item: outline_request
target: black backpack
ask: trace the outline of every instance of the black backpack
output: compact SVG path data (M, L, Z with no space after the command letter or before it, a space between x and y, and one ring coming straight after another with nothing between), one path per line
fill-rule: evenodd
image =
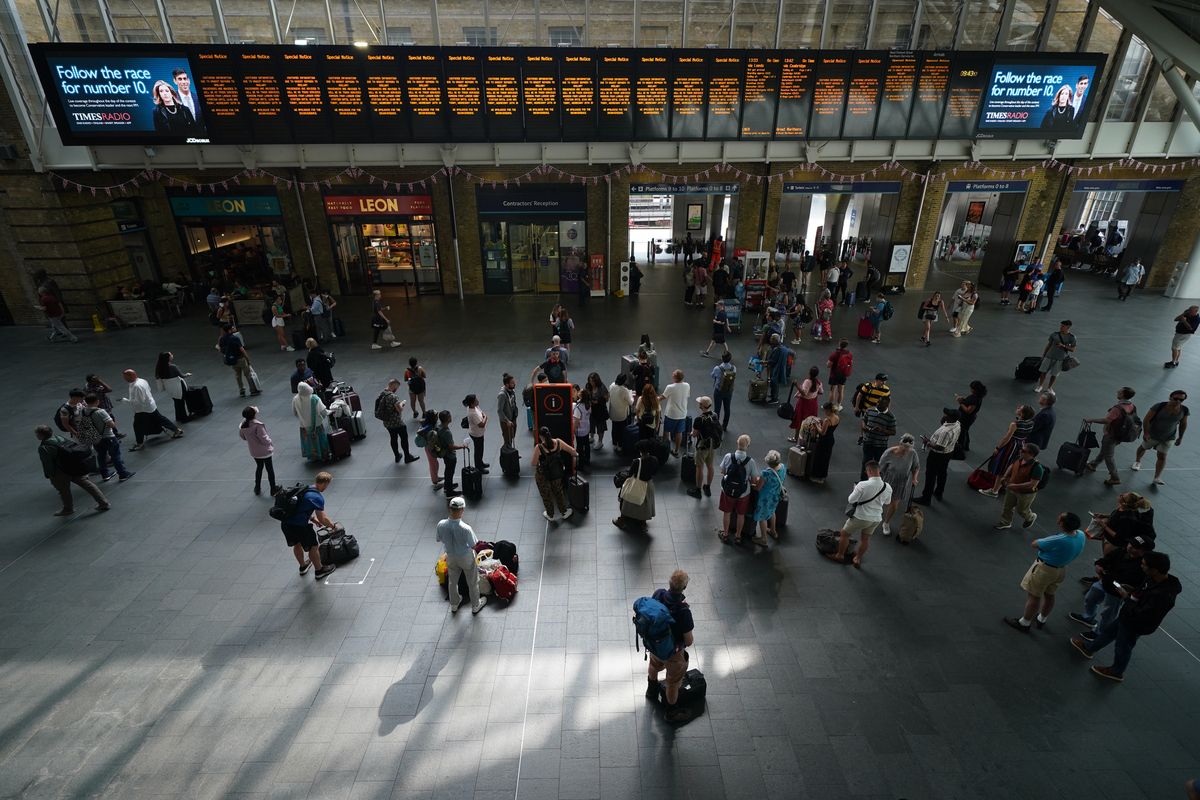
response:
M237 337L233 334L226 334L222 339L221 343L224 363L231 366L236 364L241 357L241 344Z
M374 411L374 416L380 420L385 420L393 416L389 411L389 404L394 408L394 403L389 403L388 398L392 397L391 393L385 390L380 393L375 402Z
M66 440L56 444L58 449L57 460L59 468L69 476L77 477L86 475L92 469L94 452L92 447L70 440Z
M722 478L721 487L723 492L730 498L737 499L743 495L748 485L748 472L747 467L749 456L740 461L736 454L731 457L731 463L726 473Z
M719 422L714 414L703 414L694 422L698 433L698 441L707 449L716 449L720 447L723 436L723 429Z
M279 521L283 521L294 515L303 496L311 488L306 484L298 483L289 488L280 490L274 497L274 503L269 512L270 517Z
M61 431L68 432L68 428L62 423L62 416L65 412L70 417L72 413L72 409L69 403L64 403L59 407L54 416L53 421L55 426Z

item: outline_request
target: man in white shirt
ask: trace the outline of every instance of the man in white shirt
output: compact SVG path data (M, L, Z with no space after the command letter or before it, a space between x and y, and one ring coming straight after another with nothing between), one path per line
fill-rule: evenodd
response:
M137 373L131 369L123 370L123 376L129 385L128 394L122 401L131 403L134 413L134 430L136 444L129 450L134 451L142 449L145 436L161 432L165 428L174 432L171 438L176 439L184 435L183 431L174 423L159 412L153 394L147 381L138 377Z
M861 534L861 541L851 563L858 569L868 549L871 536L882 520L883 508L891 501L892 489L880 476L879 463L873 460L865 463L866 480L857 483L847 499L847 518L841 529L837 552L832 554L826 553L827 557L839 563L846 563L845 559L850 537L856 533Z
M1133 289L1141 283L1145 276L1145 269L1138 258L1135 262L1125 267L1122 273L1121 279L1118 284L1118 296L1121 301L1125 301L1131 293Z
M659 399L663 404L662 408L663 418L663 432L672 439L672 455L679 457L682 438L685 432L686 426L687 411L690 400L690 384L683 381L684 373L680 370L676 370L672 373L673 383L665 388Z
M630 414L634 399L632 391L626 386L627 378L626 373L620 373L609 387L609 395L608 408L610 420L612 424L612 442L619 450L623 445L623 433L628 424Z
M830 292L832 298L836 298L841 272L837 265L833 265L826 271L826 286Z
M940 426L929 436L922 436L922 440L927 450L925 487L921 496L912 500L915 504L930 506L932 497L942 500L947 478L948 465L955 450L961 433L958 409L944 408Z
M188 108L192 115L197 129L203 129L204 124L200 107L196 97L191 91L190 82L190 77L186 71L181 69L174 69L173 78L179 97L179 103Z

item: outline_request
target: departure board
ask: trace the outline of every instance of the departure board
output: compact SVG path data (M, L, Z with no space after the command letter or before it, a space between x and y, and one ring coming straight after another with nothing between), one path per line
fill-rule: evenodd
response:
M633 93L636 50L600 50L597 65L598 107L597 138L601 140L629 141L633 139L634 126L633 119Z
M779 85L779 105L776 118L775 133L776 138L789 139L799 139L807 137L815 76L816 56L801 52L793 52L781 57L781 69Z
M742 139L755 139L770 138L774 134L776 114L779 102L781 57L774 50L748 54L746 58L741 127Z
M842 134L843 139L869 139L873 137L877 118L877 112L886 70L887 54L882 52L865 52L854 57L851 64L850 80L847 91L846 106Z
M481 55L478 51L457 50L446 55L443 65L446 97L448 130L451 141L486 141L487 137L484 119L484 110Z
M706 72L704 51L676 51L673 55L671 86L671 138L678 140L698 140L704 138L706 99Z
M954 54L945 110L939 135L944 138L971 138L975 131L992 60L991 54L960 52Z
M740 131L741 89L744 74L745 60L740 53L715 49L709 56L708 75L708 96L706 138L718 140L737 139Z
M847 89L850 77L850 64L852 57L847 53L831 54L823 51L817 60L809 138L822 139L836 139L840 137L842 124L845 113Z
M912 108L917 72L917 55L910 51L891 51L887 56L887 64L883 80L874 137L884 139L894 139L906 137L910 112Z
M554 50L526 50L522 56L522 100L524 115L525 138L530 141L558 141L561 137L558 69Z
M653 141L669 138L669 115L668 98L669 69L667 53L652 52L638 55L637 72L634 95L634 106L635 138L640 141Z
M130 144L234 144L583 141L921 139L1026 138L1075 139L1082 138L1106 58L1105 54L915 51L625 48L432 47L46 43L29 45L32 59L60 136L65 145Z
M936 138L939 130L946 94L948 89L952 55L948 52L928 52L920 55L916 86L909 123L908 138Z
M596 55L590 51L579 52L573 49L559 54L559 71L561 86L562 120L562 132L564 141L588 141L596 138L597 87L596 66Z
M486 124L489 138L493 141L521 141L524 137L524 131L520 98L520 79L521 73L517 51L501 50L490 50L483 53L483 75Z

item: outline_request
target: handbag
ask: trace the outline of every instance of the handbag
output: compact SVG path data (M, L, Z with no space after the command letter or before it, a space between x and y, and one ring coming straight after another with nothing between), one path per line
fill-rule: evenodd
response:
M859 506L872 502L880 496L888 488L888 484L885 482L883 487L872 497L868 500L848 503L845 509L845 516L848 518L853 517Z
M381 337L386 343L394 342L396 338L389 324L388 326L384 327L382 331Z
M1062 362L1061 368L1063 372L1068 372L1078 367L1080 363L1073 355L1068 355Z
M648 483L640 478L640 474L642 470L642 461L639 459L637 474L626 479L621 488L618 494L619 500L638 506L645 502L648 488Z
M989 472L984 466L991 460L989 459L984 461L981 465L970 473L967 481L969 488L980 490L990 490L994 488L998 480L998 476Z
M777 408L777 416L790 422L794 418L795 412L795 406L792 399L795 386L793 385L789 392L786 402L780 404Z

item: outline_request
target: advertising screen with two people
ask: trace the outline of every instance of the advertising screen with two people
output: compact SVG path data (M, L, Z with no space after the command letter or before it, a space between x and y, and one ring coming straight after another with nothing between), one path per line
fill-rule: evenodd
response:
M1099 87L1095 85L1103 64L1085 57L1075 64L996 60L986 89L978 125L981 134L1003 135L1006 139L1021 136L1032 138L1067 139L1082 137Z
M145 57L109 55L55 53L47 58L45 69L58 90L59 116L72 134L98 135L123 141L176 142L203 141L207 138L205 113L187 55Z

